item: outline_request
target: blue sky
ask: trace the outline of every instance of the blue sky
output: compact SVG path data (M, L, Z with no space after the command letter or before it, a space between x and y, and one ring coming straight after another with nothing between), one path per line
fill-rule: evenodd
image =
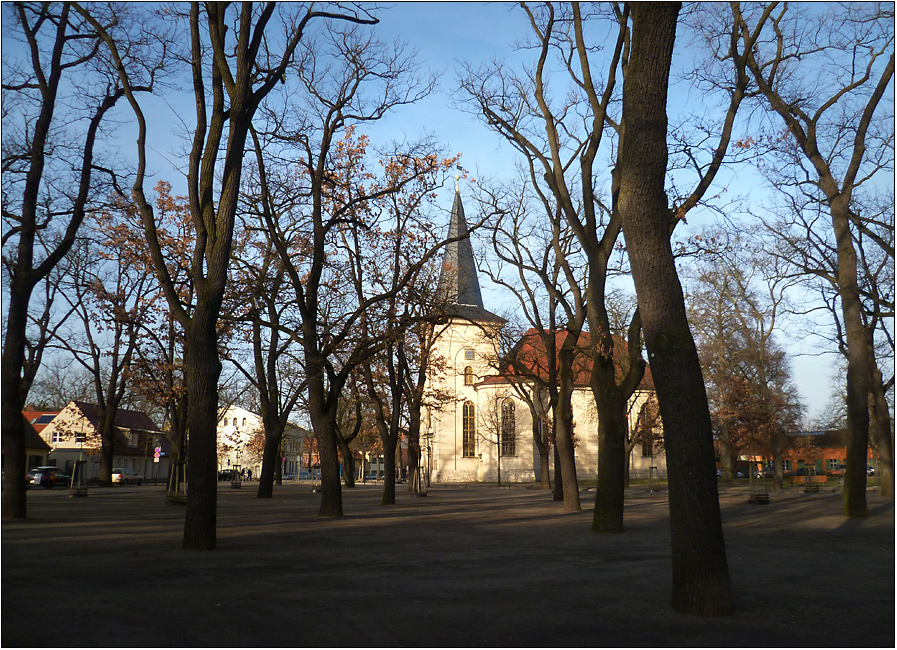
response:
M528 27L525 15L513 3L408 2L381 5L378 15L381 21L373 33L382 41L402 39L418 51L421 68L443 72L440 87L433 95L415 105L402 107L375 126L365 129L375 143L380 139L413 139L425 133L435 134L451 154L463 153L462 165L477 178L511 176L515 158L513 150L472 115L455 108L457 74L461 60L484 64L493 58L518 61L526 55L514 51L511 44L525 35ZM180 177L185 167L177 152L184 146L179 138L180 116L192 121L192 97L188 92L163 99L144 99L144 107L149 119L150 169L156 179L171 180L176 192L184 190ZM788 336L795 341L789 349L793 356L794 378L811 416L824 406L832 392L833 356L811 356L819 351L817 339L792 331ZM761 182L744 168L722 173L717 185L734 194L756 195ZM481 276L480 280L490 309L500 312L515 303ZM703 99L688 84L677 83L671 91L671 106L681 107ZM133 131L126 122L120 132L122 155L133 151ZM448 182L440 193L439 202L447 214L451 206L453 183ZM696 214L691 223L699 224L713 218ZM677 57L689 56L682 50L684 40L677 42ZM128 112L121 110L121 118L127 121ZM467 201L469 218L473 202Z

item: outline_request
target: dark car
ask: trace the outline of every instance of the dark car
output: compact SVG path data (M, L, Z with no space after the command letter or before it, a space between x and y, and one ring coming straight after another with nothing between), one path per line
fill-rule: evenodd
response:
M218 471L218 481L228 481L232 480L233 474L233 469L227 469Z
M71 477L63 472L58 468L54 466L40 466L34 468L28 473L26 482L28 486L38 486L50 489L57 486L70 487L71 483Z

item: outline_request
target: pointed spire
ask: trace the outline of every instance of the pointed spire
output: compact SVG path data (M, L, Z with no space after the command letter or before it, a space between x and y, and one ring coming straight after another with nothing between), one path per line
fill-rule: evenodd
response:
M450 304L466 305L484 309L477 273L476 265L465 216L458 183L460 176L455 176L456 190L452 209L448 235L449 239L461 238L450 243L446 246L438 290L438 294Z

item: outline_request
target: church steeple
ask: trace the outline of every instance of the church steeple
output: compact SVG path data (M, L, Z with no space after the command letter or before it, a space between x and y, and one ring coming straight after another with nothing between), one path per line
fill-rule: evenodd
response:
M448 239L460 238L446 246L438 289L439 296L450 305L454 304L484 308L471 241L456 176L456 189L449 227Z

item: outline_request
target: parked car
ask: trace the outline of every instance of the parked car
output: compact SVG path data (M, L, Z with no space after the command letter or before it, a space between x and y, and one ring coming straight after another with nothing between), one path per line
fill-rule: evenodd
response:
M297 478L297 474L294 472L289 472L282 475L282 480L293 480Z
M144 478L131 469L123 468L115 468L112 472L112 483L125 486L128 485L140 485Z
M54 466L40 466L32 469L27 475L26 485L30 486L39 486L50 489L58 485L68 488L71 484L71 477L63 472L58 468Z
M218 481L228 481L232 480L233 470L231 469L218 470Z
M867 465L867 475L869 476L873 476L874 474L874 468L872 467L868 467Z

